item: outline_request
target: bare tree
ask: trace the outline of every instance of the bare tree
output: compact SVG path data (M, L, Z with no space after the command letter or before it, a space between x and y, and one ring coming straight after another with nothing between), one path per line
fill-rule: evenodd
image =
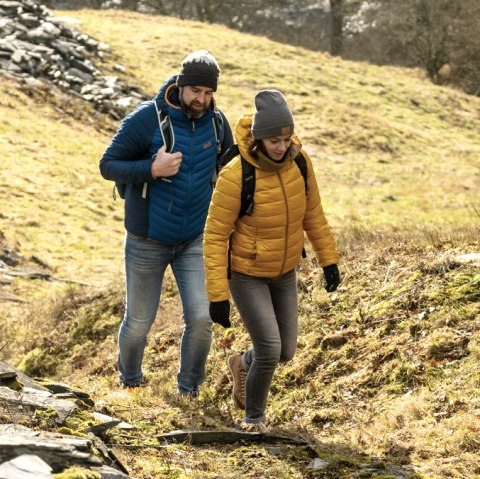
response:
M421 66L431 80L438 83L454 83L469 93L480 94L480 2L476 0L434 0L376 0L375 2L363 1L353 25L347 24L347 44L344 44L344 55L348 58L367 60L382 64L397 64L407 66Z
M136 11L138 8L140 1L141 0L121 0L121 6L123 9Z
M217 1L209 0L197 0L194 2L196 7L196 12L198 20L206 22L212 22L216 21L221 10L225 8L227 1L225 0L215 0Z
M330 50L332 55L339 56L342 54L343 46L343 0L330 0L331 18L332 22L331 31L331 35Z

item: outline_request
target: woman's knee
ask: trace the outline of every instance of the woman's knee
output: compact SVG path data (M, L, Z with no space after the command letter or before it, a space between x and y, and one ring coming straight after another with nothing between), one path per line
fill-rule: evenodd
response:
M284 363L288 362L292 360L294 356L296 348L292 347L293 348L283 348L280 355L279 361L280 363Z
M255 354L255 360L257 365L265 369L275 369L280 360L281 354L281 344L275 344L268 347L254 348Z

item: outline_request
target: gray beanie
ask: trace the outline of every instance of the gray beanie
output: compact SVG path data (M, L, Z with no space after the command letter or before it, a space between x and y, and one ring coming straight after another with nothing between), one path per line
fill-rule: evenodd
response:
M198 50L188 55L182 62L182 68L177 78L177 86L202 86L211 88L215 91L217 90L218 80L220 69L214 57L207 50Z
M292 114L283 95L279 90L267 89L258 92L255 96L255 109L252 127L252 134L254 139L258 140L277 136L290 135L294 133L294 122Z

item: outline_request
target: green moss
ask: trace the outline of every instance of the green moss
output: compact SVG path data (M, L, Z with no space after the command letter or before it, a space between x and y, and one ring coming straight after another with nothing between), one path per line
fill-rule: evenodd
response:
M76 431L73 430L67 427L60 427L56 430L59 434L72 436L76 435Z
M57 355L51 353L48 349L43 349L39 347L36 347L24 356L18 367L22 371L27 375L36 376L42 376L55 375L60 359Z
M413 363L411 362L406 362L397 364L391 372L388 379L392 383L397 383L407 388L411 388L416 387L425 382L424 371L425 373L425 366L420 362Z
M53 474L54 479L101 479L101 474L97 472L87 469L75 466L65 470L62 472L57 474Z
M99 423L95 421L91 414L87 410L76 409L66 420L63 427L69 430L74 434L82 437L85 435L83 431L92 426Z
M459 274L453 277L447 290L447 291L451 296L452 300L456 301L467 302L476 302L480 301L480 275L471 276L466 274Z
M0 386L4 386L15 391L19 391L22 389L24 385L19 380L16 376L15 378L7 381L5 380L0 381Z
M75 343L82 339L86 338L98 343L114 332L118 327L118 322L124 309L123 294L122 288L118 290L108 291L101 292L92 297L82 297L80 307L77 303L75 310L76 325L72 332L72 341Z
M11 422L11 417L3 414L0 414L0 424L7 424Z
M331 461L332 462L341 463L352 466L357 466L366 462L372 462L365 456L360 456L350 455L338 453L332 454L320 454L319 457L325 460ZM381 467L378 464L377 467Z
M54 408L49 408L45 410L36 409L33 419L33 424L29 425L40 429L47 430L53 429L57 427L58 419L58 413Z

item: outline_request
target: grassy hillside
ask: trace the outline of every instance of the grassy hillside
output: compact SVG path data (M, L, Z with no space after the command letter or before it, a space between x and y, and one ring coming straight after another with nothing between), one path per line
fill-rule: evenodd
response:
M317 283L319 272L310 257L299 270L301 300L299 349L293 362L278 369L267 413L274 430L308 441L310 448L286 447L276 452L267 446L175 447L148 449L148 445L158 446L155 435L179 428L219 429L232 426L242 416L233 408L225 358L231 351L246 348L248 339L236 314L231 332L216 327L207 380L198 403L178 400L174 395L181 321L176 287L168 277L160 318L170 318L154 326L145 360L151 386L134 396L118 389L114 367L116 351L115 336L123 308L122 260L123 202L111 200L112 185L99 177L98 160L117 125L95 113L79 100L0 77L0 145L2 149L0 230L4 243L24 257L24 265L48 264L56 281L15 279L1 287L24 299L25 303L0 303L0 359L14 363L31 374L56 377L87 388L101 408L139 426L129 437L113 434L106 438L136 478L223 477L334 478L381 477L368 472L368 465L384 466L384 479L394 477L386 465L401 463L412 478L479 478L478 449L480 445L479 359L480 279L478 262L466 262L462 255L480 253L480 178L479 163L480 99L429 84L418 71L353 63L210 25L122 12L81 10L55 13L79 18L82 31L110 45L110 53L101 66L107 74L117 62L126 67L126 77L153 95L165 77L178 71L179 63L188 52L203 47L215 54L223 71L216 100L233 125L239 113L251 109L254 92L267 86L282 89L292 107L299 135L314 160L325 209L341 249L343 285L335 295L327 295ZM315 454L331 462L327 471L310 471L306 466ZM89 285L65 284L68 280L85 282Z
M112 11L93 16L90 12L80 12L75 16L82 20L82 28L88 33L109 43L121 63L129 66L129 73L152 94L157 91L163 77L178 71L179 62L187 52L200 48L209 49L217 58L223 71L217 101L233 124L240 113L251 109L253 95L259 89L273 86L283 90L293 110L298 130L304 143L318 160L321 184L331 217L339 226L353 219L368 224L403 222L413 225L420 223L469 224L476 216L473 210L479 188L478 165L479 146L478 141L479 101L448 89L432 86L419 71L346 62L299 48L284 46L263 38L245 35L217 26L208 26L209 35L204 35L203 25L158 17L151 17ZM124 39L127 30L132 48L126 48Z

